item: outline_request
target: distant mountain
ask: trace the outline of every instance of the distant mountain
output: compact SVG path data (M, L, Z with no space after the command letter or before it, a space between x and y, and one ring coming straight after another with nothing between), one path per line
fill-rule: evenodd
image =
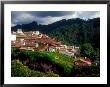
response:
M69 20L64 19L53 23L52 24L44 25L37 25L39 24L35 21L34 21L31 23L27 24L17 25L13 27L11 27L12 32L13 31L15 31L19 28L20 28L24 31L32 31L39 30L39 31L48 35L51 37L53 37L60 41L62 41L62 43L70 45L79 45L85 43L91 43L94 47L98 48L96 47L100 48L100 18L96 18L87 20L79 19L80 18L77 18L73 19L67 19Z
M13 27L11 27L11 31L17 31L18 28L19 30L19 28L23 30L24 31L35 31L38 27L38 25L36 21L32 21L34 22L27 24L17 25Z

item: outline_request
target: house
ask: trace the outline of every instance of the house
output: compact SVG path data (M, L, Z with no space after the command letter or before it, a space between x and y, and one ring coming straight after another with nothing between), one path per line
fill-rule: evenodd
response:
M71 57L74 56L74 52L69 51L65 48L62 48L58 49L58 51L59 53L67 55Z
M79 58L77 59L75 59L74 64L80 66L84 66L91 65L91 60Z
M87 59L80 59L80 60L89 65L91 65L91 60Z
M15 41L16 39L16 35L12 34L11 35L11 41Z
M17 29L17 33L23 33L22 30L23 29Z
M35 31L34 30L33 35L36 34L34 35L39 35L41 33L39 31Z
M48 49L48 51L55 52L56 51L55 47L51 46L49 46Z

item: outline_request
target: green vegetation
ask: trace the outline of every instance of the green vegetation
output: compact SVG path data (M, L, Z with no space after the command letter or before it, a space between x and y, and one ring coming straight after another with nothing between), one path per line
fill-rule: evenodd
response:
M91 53L93 53L93 48L91 44L90 43L86 43L82 45L80 50L83 55L83 56L90 57Z
M12 74L11 72L12 76L17 76L28 77L32 76L31 77L37 76L35 77L41 77L48 76L46 77L62 76L86 76L85 74L87 73L87 76L94 76L98 76L99 72L99 66L95 66L95 64L90 65L92 66L79 67L75 66L74 63L74 59L65 55L61 54L60 54L57 52L52 52L42 51L43 52L34 51L36 52L24 50L22 51L16 49L12 49L12 55L11 53L12 59L11 68ZM93 72L96 71L98 72Z
M99 48L100 46L100 19L98 18L94 19L88 20L87 21L80 19L75 19L67 20L63 21L62 19L61 23L63 24L64 23L63 27L62 25L60 25L57 27L53 27L53 29L46 33L51 37L58 39L56 40L62 41L62 43L69 45L77 45L79 46L85 43L91 43L91 45L95 48ZM53 26L55 26L54 23Z
M36 77L34 76L39 77L50 77L48 76L53 77L58 77L59 75L52 73L54 72L50 72L44 73L39 71L35 71L30 69L26 66L23 65L22 62L21 62L18 60L13 60L11 63L11 76L14 77L12 76L17 77Z
M93 63L91 66L77 67L79 66L74 67L74 70L72 72L75 76L80 77L99 77L100 75L100 70L99 66L94 65Z
M39 64L39 65L47 63L47 67L44 68L47 68L51 65L53 65L53 67L57 67L57 69L62 70L63 70L62 73L67 74L71 73L71 71L73 64L73 59L65 55L57 53L58 52L46 52L48 51L42 52L36 52L38 51L34 52L25 50L23 51L18 51L14 50L17 52L13 52L12 55L12 61L14 59L18 59L23 62L26 61L28 61L28 64L31 68L30 64L35 64L35 65ZM36 69L35 67L34 69Z
M22 76L28 76L26 77L31 76L31 70L29 70L26 66L22 66L24 65L18 60L14 61L12 61L11 64L11 70L12 74L11 72L12 76L19 76L17 77Z
M80 51L80 55L84 57L86 57L94 62L98 62L96 63L99 64L100 58L100 52L99 48L93 48L93 47L90 43L86 43L82 45L81 44Z

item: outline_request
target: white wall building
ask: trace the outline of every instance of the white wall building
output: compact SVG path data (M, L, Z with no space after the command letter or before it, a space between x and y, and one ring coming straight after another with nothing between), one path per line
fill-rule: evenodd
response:
M23 34L22 29L17 29L17 33L21 35L24 35L24 32Z
M11 41L15 41L16 39L16 35L11 34Z
M41 33L38 31L34 31L33 34L38 35Z
M38 31L36 31L35 34L38 35L41 33Z
M49 51L54 52L55 52L55 48L50 46L48 49Z
M23 29L17 29L17 33L23 33L22 30Z
M39 45L38 42L37 44L36 42L36 49Z

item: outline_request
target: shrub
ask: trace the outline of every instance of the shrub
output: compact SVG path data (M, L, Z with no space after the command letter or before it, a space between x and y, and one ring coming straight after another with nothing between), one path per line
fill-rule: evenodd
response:
M11 76L20 77L20 76L25 77L31 76L31 70L27 68L29 67L24 66L19 60L18 60L13 60L11 63Z
M54 73L53 71L48 71L45 76L46 77L59 77L59 75Z
M43 73L43 72L31 70L26 66L25 66L18 60L13 60L11 63L11 76L14 77L57 77L60 75L55 74L52 72Z

